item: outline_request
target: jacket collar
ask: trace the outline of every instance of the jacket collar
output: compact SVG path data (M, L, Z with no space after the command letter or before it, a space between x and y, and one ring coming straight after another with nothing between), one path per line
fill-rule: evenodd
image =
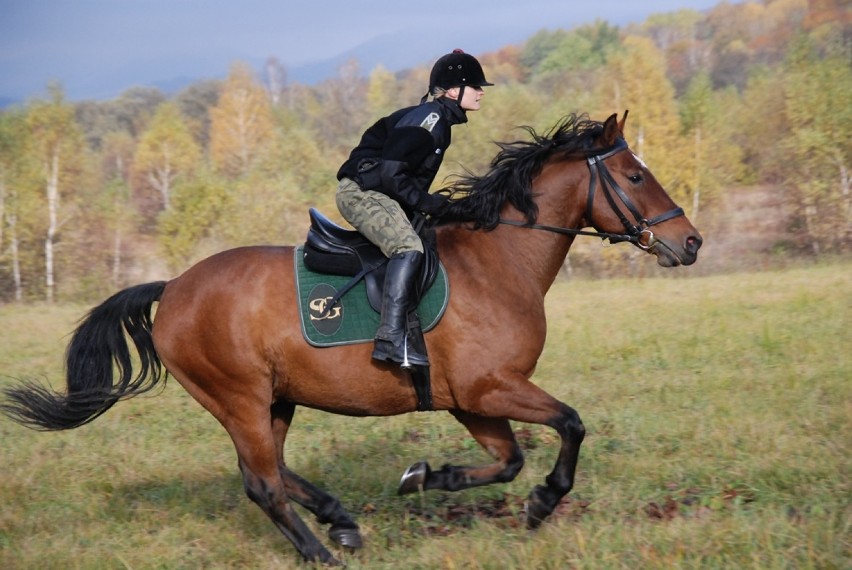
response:
M443 107L446 111L445 113L451 124L457 124L466 123L468 120L466 113L460 106L456 100L444 97L440 97L434 101Z

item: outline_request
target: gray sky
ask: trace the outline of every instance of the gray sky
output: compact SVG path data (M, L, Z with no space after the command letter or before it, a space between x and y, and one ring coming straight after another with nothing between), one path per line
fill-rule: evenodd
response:
M230 65L237 59L258 65L271 55L277 57L297 80L309 81L309 66L348 54L364 53L372 45L370 66L380 62L391 70L427 63L458 46L474 54L521 42L540 29L571 28L600 19L619 26L644 20L650 14L689 8L703 10L718 4L721 0L417 0L230 0L0 0L0 102L44 95L49 81L60 81L71 100L112 98L133 85L162 85L183 79L224 78Z

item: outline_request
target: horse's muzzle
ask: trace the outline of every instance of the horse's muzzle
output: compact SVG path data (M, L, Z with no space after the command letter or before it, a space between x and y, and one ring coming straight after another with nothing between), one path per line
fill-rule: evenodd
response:
M665 267L675 267L681 265L687 266L693 264L697 259L697 254L704 240L698 235L693 235L686 238L682 245L672 245L664 239L657 238L653 236L645 249L650 253L654 254L657 258L658 265Z

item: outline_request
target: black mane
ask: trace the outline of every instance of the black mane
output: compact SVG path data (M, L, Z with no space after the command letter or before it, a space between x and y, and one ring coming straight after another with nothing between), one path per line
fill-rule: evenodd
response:
M441 193L448 193L453 200L448 211L442 218L443 222L456 221L474 222L474 229L492 230L498 224L500 209L508 201L524 215L529 223L535 223L538 213L531 188L532 180L539 174L543 166L557 152L560 159L583 158L592 154L593 143L603 132L603 124L589 119L587 115L572 114L565 117L546 133L540 136L531 126L521 127L531 135L532 140L522 140L506 143L496 143L501 149L492 161L488 172L480 177L473 174L461 175Z

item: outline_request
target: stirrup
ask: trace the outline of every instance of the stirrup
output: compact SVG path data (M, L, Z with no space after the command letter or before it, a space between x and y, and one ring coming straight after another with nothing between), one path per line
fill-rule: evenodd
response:
M408 356L408 333L406 332L403 337L403 361L400 365L403 370L409 370L413 368L413 366L410 362Z
M415 351L409 349L409 338L406 332L401 346L397 347L389 340L379 339L376 340L377 344L372 353L372 358L376 360L396 363L400 365L403 370L410 370L420 366L429 366L428 356L424 355L420 355Z

